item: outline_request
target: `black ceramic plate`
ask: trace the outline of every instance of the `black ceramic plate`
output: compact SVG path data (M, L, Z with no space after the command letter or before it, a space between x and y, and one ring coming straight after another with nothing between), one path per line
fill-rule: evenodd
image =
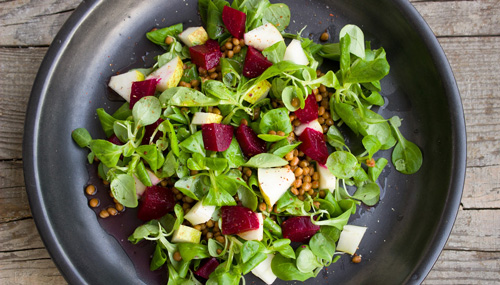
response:
M108 78L117 72L136 67L149 67L160 50L145 38L145 33L154 27L162 27L181 22L186 26L199 25L196 0L100 1L83 1L64 26L54 41L41 67L32 91L25 128L24 153L25 177L31 207L39 231L53 259L69 283L76 284L126 284L151 283L166 276L150 275L144 269L148 262L138 247L127 247L127 253L119 243L126 244L127 229L119 219L115 220L114 231L123 235L116 238L106 232L110 224L101 224L88 203L83 188L95 175L95 169L86 165L86 152L75 145L70 136L72 129L85 126L95 137L104 137L94 110L102 107L111 112L122 103L110 100L110 92L106 86ZM404 119L402 133L421 147L425 162L418 174L407 176L399 173L390 165L380 180L383 189L381 202L374 208L362 208L352 218L352 224L369 226L358 252L363 256L363 263L353 265L347 255L324 271L312 283L360 284L365 283L401 284L421 282L429 272L444 246L456 216L462 192L465 168L466 146L464 119L459 94L451 70L443 52L428 26L407 0L371 0L294 0L285 2L291 7L292 21L288 31L295 32L308 25L303 34L317 39L326 28L335 36L343 25L350 23L360 26L373 47L384 46L391 68L390 75L382 81L383 94L389 104L379 111L386 118L397 115ZM331 41L339 41L336 35Z

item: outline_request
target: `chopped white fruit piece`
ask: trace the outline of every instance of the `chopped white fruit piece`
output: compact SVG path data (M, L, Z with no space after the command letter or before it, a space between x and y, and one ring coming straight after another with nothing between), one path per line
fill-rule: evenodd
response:
M337 245L336 250L348 253L352 255L355 253L365 233L367 228L359 226L351 225L345 225L340 235L340 237Z
M180 40L187 46L190 47L204 44L208 39L208 35L204 28L202 27L192 27L185 29L183 32L178 35Z
M187 220L193 225L196 225L204 223L210 220L216 208L215 206L205 205L203 205L202 201L198 201L189 211L184 217Z
M157 79L156 90L162 92L169 88L177 86L181 79L183 74L183 63L179 56L176 57L153 72L146 79Z
M142 183L136 176L137 175L133 175L133 176L135 183L136 190L136 194L138 197L142 196L142 195L147 187L147 186ZM147 171L148 175L151 181L152 185L156 185L161 182L161 179L156 176L152 171L148 170Z
M333 193L333 192L336 187L336 178L325 165L322 165L318 163L317 166L317 170L319 174L319 189L324 190L322 189L327 189L331 192Z
M264 199L268 206L272 207L291 186L295 180L295 176L292 170L286 167L280 168L258 168L258 178L260 190L262 194Z
M199 243L201 239L201 236L202 232L191 227L183 225L180 225L178 229L174 231L171 242L174 243Z
M256 266L251 272L256 276L263 280L266 284L272 284L277 278L277 277L273 272L271 267L271 263L275 255L273 254L268 254L266 259Z
M268 47L269 47L278 42L283 41L283 37L277 28L271 23L267 23L252 30L244 34L244 38L246 46L251 46L261 51Z
M144 81L144 74L136 70L131 70L131 71L121 74L113 76L110 79L108 86L128 102L130 102L130 99L132 83L138 81Z
M270 90L272 85L266 80L262 80L264 81L261 81L254 87L245 94L244 93L243 100L251 104L257 103L256 102L265 98L266 98Z
M290 61L296 64L303 65L308 65L309 63L308 59L303 49L299 40L293 39L287 47L284 56L283 60L286 61Z
M254 230L247 231L242 233L240 233L237 235L246 240L254 240L261 241L263 238L263 217L262 213L257 213L257 215L259 222L259 228Z
M192 125L200 125L214 123L219 123L223 120L223 116L218 114L213 113L197 112L195 112L193 118L191 122Z
M309 122L309 123L298 125L300 126L295 127L294 131L296 135L296 136L300 136L306 128L310 128L315 130L321 133L323 133L323 129L321 125L317 119L312 121Z

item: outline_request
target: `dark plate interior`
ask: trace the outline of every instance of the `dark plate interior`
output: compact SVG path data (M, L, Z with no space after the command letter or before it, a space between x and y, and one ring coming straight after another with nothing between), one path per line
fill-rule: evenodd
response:
M311 35L315 40L326 27L335 36L344 24L352 23L361 27L374 47L384 46L391 68L390 75L382 81L383 94L390 103L379 111L386 118L397 115L404 119L402 133L420 146L424 156L424 163L418 174L407 176L399 173L390 166L386 169L380 182L383 188L381 201L376 207L360 209L352 219L352 224L369 226L358 253L363 256L363 263L354 265L347 255L310 283L336 283L343 284L382 283L386 284L419 283L424 279L439 255L451 230L461 198L465 168L465 126L460 98L450 67L437 41L425 23L409 2L402 0L361 1L294 0L286 2L292 10L292 22L288 31L295 32L307 25L303 35ZM119 71L137 67L149 67L160 50L145 38L145 32L156 26L161 27L181 22L186 26L198 25L200 21L196 12L197 0L152 0L146 1L122 0L118 1L84 1L64 26L54 41L41 67L31 95L25 129L24 156L26 185L34 217L42 237L54 260L67 280L74 284L138 284L138 276L133 263L117 240L104 230L89 207L83 189L90 177L86 164L87 151L76 147L70 136L72 129L85 126L95 137L103 135L95 111L99 107L112 111L122 103L110 101L106 84L109 77ZM338 41L336 36L330 40Z

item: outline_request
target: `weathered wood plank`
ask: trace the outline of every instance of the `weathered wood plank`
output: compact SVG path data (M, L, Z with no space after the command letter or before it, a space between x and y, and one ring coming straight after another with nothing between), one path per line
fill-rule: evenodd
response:
M438 36L491 36L500 34L500 5L498 5L498 0L476 0L474 1L427 1L417 2L413 1L411 2L427 22L433 31Z
M483 209L487 208L498 209L500 208L500 165L495 166L475 167L469 167L467 170L463 196L462 197L462 204L465 209Z
M30 48L24 49L4 48L0 48L0 87L0 99L2 103L0 106L0 128L2 131L0 134L0 160L9 159L21 159L22 156L21 151L24 126L24 122L28 100L35 77L42 60L48 48Z
M481 284L498 284L500 277L500 252L494 252L462 251L448 250L444 250L441 254L439 259L425 280L423 284Z
M49 45L61 27L74 10L81 2L81 0L69 0L65 1L57 0L40 0L36 1L9 1L3 2L0 8L0 46L32 46Z
M33 219L26 219L22 220L3 223L0 223L0 237L1 251L14 251L31 249L36 248L43 248L44 245L41 239L37 230Z
M500 97L498 93L500 82L497 77L500 72L500 65L496 64L500 61L500 37L481 37L479 38L441 38L440 42L447 56L452 68L461 94L466 120L468 148L468 166L491 166L500 164L500 124L496 123L500 121Z
M50 258L37 259L33 260L28 256L28 258L23 260L22 259L13 261L0 261L0 283L5 285L18 284L67 284L55 265Z
M31 213L28 202L27 196L24 185L24 181L22 165L22 161L0 161L0 203L2 211L0 211L0 223L15 220L31 217Z

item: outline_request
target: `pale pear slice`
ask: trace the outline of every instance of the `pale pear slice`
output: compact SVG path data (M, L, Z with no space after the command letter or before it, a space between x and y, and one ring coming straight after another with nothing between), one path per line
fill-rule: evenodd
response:
M254 230L247 231L242 233L240 233L237 235L246 240L254 240L261 241L263 238L263 217L262 213L257 213L257 215L259 222L259 228Z
M341 232L339 240L336 249L338 251L345 252L353 255L356 251L365 233L367 228L359 226L351 225L345 225L342 232Z
M138 81L142 81L145 79L144 74L136 70L132 70L122 74L111 76L108 86L128 102L130 102L130 98L132 83Z
M174 243L200 243L201 237L202 232L191 227L183 225L180 225L178 229L174 231L171 242Z
M253 104L267 97L272 85L266 80L262 80L264 81L261 81L250 90L246 93L244 94L243 99L244 100L251 104Z
M187 46L190 47L204 44L208 39L208 35L204 28L200 26L201 27L191 27L186 29L181 33L178 35L180 40Z
M324 165L322 165L318 163L317 165L317 169L319 176L319 189L323 190L327 188L332 194L336 187L336 179L335 175L331 173L329 169Z
M295 127L294 131L296 135L296 136L300 136L306 128L311 128L319 132L323 133L323 129L321 125L317 119L304 124L302 124L296 127Z
M270 23L265 23L267 24L262 25L244 34L244 38L246 46L251 46L261 51L268 47L269 47L278 42L284 40L280 32L274 25Z
M165 64L150 74L146 79L156 79L157 81L156 90L162 92L169 88L176 87L180 81L182 77L183 73L183 63L179 56L176 57L166 64Z
M283 60L286 61L290 61L296 64L303 65L308 65L309 61L303 49L299 40L293 39L287 47L284 56Z
M198 201L189 211L184 217L187 220L193 225L196 225L204 223L210 220L216 208L215 206L205 205L203 205L202 201Z
M258 168L258 178L260 190L266 203L271 208L291 186L295 180L295 176L293 171L287 167L280 168Z
M266 259L256 266L251 272L256 276L263 280L266 284L272 284L277 278L277 277L273 272L271 266L272 261L275 255L273 254L268 254Z
M213 113L197 112L193 114L193 119L191 120L191 124L194 125L199 125L215 123L220 123L224 117L221 115Z

